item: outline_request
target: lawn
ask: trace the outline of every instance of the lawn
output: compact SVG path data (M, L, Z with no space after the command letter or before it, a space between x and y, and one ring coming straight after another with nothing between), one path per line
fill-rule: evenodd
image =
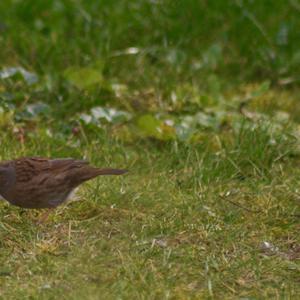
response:
M135 0L131 1L1 0L0 5L0 161L25 156L85 158L95 166L129 168L129 174L117 177L100 177L82 185L73 200L54 211L45 223L36 225L42 211L20 209L0 201L0 299L298 299L300 295L300 188L300 84L300 41L298 32L300 7L299 1L199 1Z

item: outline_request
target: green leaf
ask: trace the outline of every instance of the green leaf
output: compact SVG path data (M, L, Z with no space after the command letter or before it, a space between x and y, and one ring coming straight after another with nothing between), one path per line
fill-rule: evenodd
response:
M147 114L148 115L143 115L138 118L137 121L137 126L144 136L149 137L153 137L162 140L166 140L175 139L176 137L176 133L175 128L169 125L168 125L154 117L153 115Z
M138 118L137 123L138 128L139 128L144 135L150 137L155 137L159 138L160 137L160 133L159 131L161 123L161 121L160 121L153 116L149 114L145 115L144 115Z
M102 71L101 69L89 68L70 67L64 71L64 76L67 81L77 88L82 90L91 88L92 87L101 84L103 80Z

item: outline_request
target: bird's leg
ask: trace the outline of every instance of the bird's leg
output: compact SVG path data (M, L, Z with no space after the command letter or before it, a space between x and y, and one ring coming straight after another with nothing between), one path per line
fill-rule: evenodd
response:
M40 225L44 223L46 223L44 222L48 219L49 215L49 214L54 210L50 208L48 209L44 212L42 213L38 221L37 222L38 225Z

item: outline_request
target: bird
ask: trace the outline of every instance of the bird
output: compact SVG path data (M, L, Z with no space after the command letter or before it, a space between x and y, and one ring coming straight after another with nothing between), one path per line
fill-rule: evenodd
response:
M14 160L4 161L0 162L0 196L13 205L27 209L32 209L55 208L65 202L69 197L74 189L84 182L101 175L122 175L128 171L124 169L102 168L90 166L87 160L79 160L71 158L59 158L55 159L36 157L22 157Z

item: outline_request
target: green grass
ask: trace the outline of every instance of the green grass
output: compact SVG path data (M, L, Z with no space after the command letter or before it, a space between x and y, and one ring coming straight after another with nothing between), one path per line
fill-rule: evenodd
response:
M0 201L0 299L298 299L300 295L299 182L299 111L299 7L296 1L145 1L70 1L64 0L40 1L1 0L0 5L0 106L0 161L25 156L67 157L86 158L94 165L128 168L130 173L120 177L98 178L81 186L74 200L56 210L45 224L35 225L41 211L26 211ZM2 75L12 67L20 67L36 76L36 81L30 84L28 74Z
M221 148L222 155L217 155L203 146L199 149L173 145L155 146L151 148L147 145L126 146L113 143L83 145L76 151L86 153L93 162L100 165L129 166L130 173L124 177L114 178L100 178L84 185L80 190L78 200L60 208L51 217L47 224L38 227L34 222L38 217L37 212L24 211L1 203L1 296L5 299L30 298L49 299L60 296L64 299L131 298L207 298L211 297L294 298L299 292L299 267L297 263L299 239L299 225L297 181L300 175L288 158L291 149L286 144L282 150L276 144L268 146L265 131L260 129L254 132L245 130L240 137L239 149L236 145L228 145ZM57 145L55 139L28 141L29 153L34 149L31 143L41 142L45 153L36 147L38 155L48 155L56 151ZM234 152L241 154L253 139L265 141L258 144L248 156L235 157ZM8 140L2 157L6 157L17 147ZM270 242L279 251L262 250L262 242ZM15 155L27 155L27 151L18 150Z

